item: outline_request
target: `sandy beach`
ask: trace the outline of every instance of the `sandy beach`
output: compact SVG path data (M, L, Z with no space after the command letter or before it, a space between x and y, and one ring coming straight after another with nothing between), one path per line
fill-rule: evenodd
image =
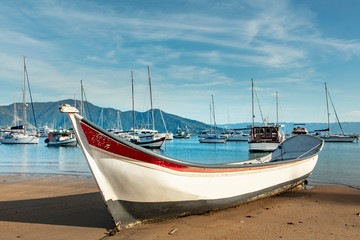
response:
M0 239L107 239L111 240L130 239L273 239L359 239L360 233L360 190L344 186L313 186L309 183L308 189L288 192L272 197L263 199L220 211L214 211L204 214L164 220L160 222L144 224L128 229L122 229L114 235L110 234L114 226L111 217L108 212L97 187L93 179L75 176L0 176Z

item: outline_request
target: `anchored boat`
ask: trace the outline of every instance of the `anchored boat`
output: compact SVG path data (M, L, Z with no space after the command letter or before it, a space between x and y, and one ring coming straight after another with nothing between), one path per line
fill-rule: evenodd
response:
M69 147L73 147L77 146L77 141L74 133L69 131L65 131L67 130L63 131L57 131L51 132L48 134L48 138L44 141L46 142L48 147L54 146L55 147L60 147L64 146Z
M115 223L119 227L129 227L150 220L201 213L211 210L225 208L267 196L271 196L287 190L300 184L311 174L317 162L319 153L323 146L323 139L308 135L295 136L281 143L275 151L264 157L247 161L219 164L203 164L191 163L164 156L138 146L100 128L78 114L77 109L68 105L60 106L60 112L67 113L85 157Z

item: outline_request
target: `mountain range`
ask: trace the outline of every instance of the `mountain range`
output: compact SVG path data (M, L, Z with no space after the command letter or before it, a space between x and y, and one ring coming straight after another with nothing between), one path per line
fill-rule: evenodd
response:
M64 104L76 105L78 110L82 102L69 99L53 102L36 102L27 106L27 121L28 125L40 127L47 126L54 129L69 128L71 127L66 114L60 113L58 107ZM102 108L86 101L84 103L85 117L94 123L105 129L121 128L124 130L130 130L133 125L133 111L122 111L112 108ZM161 132L176 132L178 128L184 129L188 128L191 133L196 134L205 129L210 129L209 125L202 122L185 118L172 114L164 112L158 109L154 109L155 128ZM14 126L14 104L4 106L0 106L0 126L5 127ZM135 111L135 124L136 128L144 126L152 129L151 120L151 110L143 112ZM360 122L343 122L341 125L345 133L360 133ZM310 131L328 128L327 123L306 123L306 128ZM218 125L219 128L245 128L252 123L243 123ZM15 103L17 115L17 119L21 122L22 112L22 103ZM283 123L285 133L291 133L294 122ZM340 129L337 123L331 123L330 127L333 133L340 133ZM34 119L33 112L35 113L36 125Z
M75 105L79 109L81 105L81 101L75 101L70 99L53 102L35 102L27 107L27 124L33 126L42 127L47 126L54 129L70 128L71 126L67 116L59 111L59 106L65 104ZM85 101L84 106L85 117L94 123L105 129L116 129L130 130L133 126L133 111L122 111L112 108L102 108L89 102ZM154 109L155 128L160 132L176 132L178 128L184 129L188 128L190 132L195 133L207 128L207 124L197 121L181 117L161 111L158 109ZM14 123L14 103L6 106L0 106L0 126L5 127L16 125ZM150 119L152 119L152 112L150 111L142 112L135 111L135 125L137 129L143 126L148 128L152 128ZM22 123L19 117L22 117L22 103L15 103L16 111L21 125ZM34 118L32 109L34 109L35 114L36 124Z

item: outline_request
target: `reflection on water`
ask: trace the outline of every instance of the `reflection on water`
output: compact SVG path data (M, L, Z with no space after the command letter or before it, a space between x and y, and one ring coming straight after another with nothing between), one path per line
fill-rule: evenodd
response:
M80 148L78 147L59 148L53 147L47 147L41 138L39 144L27 145L0 145L0 175L21 173L28 174L69 174L91 176L89 168ZM320 154L318 163L313 173L309 178L310 183L321 184L342 184L360 188L360 144L356 143L325 143L323 150ZM175 139L172 141L167 141L160 150L152 150L158 153L180 160L197 163L218 164L216 163L242 161L264 156L267 153L249 153L247 142L228 142L224 144L213 144L199 143L197 136L189 139Z
M45 143L40 138L39 144L6 144L4 145L0 144L0 173L5 174L27 173L28 174L67 174L72 173L81 175L85 174L88 175L90 171L79 147L58 148L54 147L47 147Z
M319 159L316 167L309 179L317 183L332 184L337 184L346 185L358 188L360 188L360 144L355 142L353 143L344 143L326 142L324 146L323 150L319 155Z

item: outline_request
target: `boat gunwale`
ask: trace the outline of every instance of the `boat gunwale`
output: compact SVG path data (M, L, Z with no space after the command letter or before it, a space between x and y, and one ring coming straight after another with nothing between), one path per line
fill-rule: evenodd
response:
M86 119L77 114L74 115L77 115L81 123L89 126L89 127L102 134L114 141L124 145L134 150L158 159L174 164L180 165L184 167L189 167L206 169L219 169L223 168L226 169L233 168L231 169L242 168L263 168L264 166L273 167L281 165L290 164L296 162L305 161L319 154L323 146L323 142L316 146L317 150L313 154L305 156L305 157L280 160L274 161L254 163L245 163L248 161L260 160L269 157L271 153L261 158L257 158L238 162L231 162L211 164L205 164L189 162L166 156L156 153L143 147L138 146L119 137L114 134L103 129ZM159 164L152 162L148 162L155 165L159 165ZM146 162L140 159L134 159L134 160ZM94 146L90 144L90 142L89 145Z

